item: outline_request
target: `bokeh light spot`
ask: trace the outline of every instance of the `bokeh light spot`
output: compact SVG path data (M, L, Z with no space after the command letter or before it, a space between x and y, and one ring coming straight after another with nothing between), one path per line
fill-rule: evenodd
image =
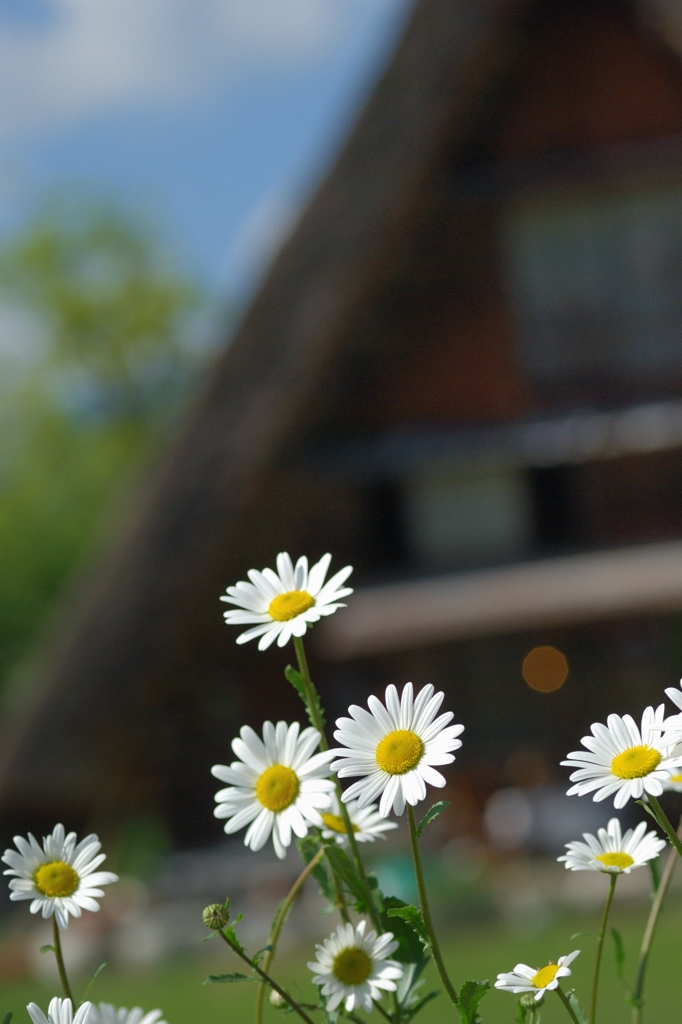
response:
M532 689L544 693L552 692L559 689L565 682L569 672L568 662L564 654L553 646L540 646L531 650L524 659L522 667L523 678Z

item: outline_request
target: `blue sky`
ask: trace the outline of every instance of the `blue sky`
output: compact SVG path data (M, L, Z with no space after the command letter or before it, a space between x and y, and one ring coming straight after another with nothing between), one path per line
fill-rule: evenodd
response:
M295 220L297 210L335 152L363 98L384 64L409 9L409 0L0 0L0 225L6 231L15 229L49 190L81 186L143 209L164 227L188 267L213 289L225 293L247 293L268 253Z

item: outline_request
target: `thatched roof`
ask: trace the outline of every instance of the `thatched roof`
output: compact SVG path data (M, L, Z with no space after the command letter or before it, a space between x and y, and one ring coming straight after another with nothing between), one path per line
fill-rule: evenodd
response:
M455 171L490 155L480 140L494 133L501 89L537 22L573 5L566 0L419 0L404 36L329 175L317 191L170 451L133 505L127 525L77 593L70 614L42 650L32 707L13 719L3 739L2 802L16 819L22 806L86 813L99 804L127 809L169 799L165 788L168 773L205 772L220 745L225 752L234 714L258 708L266 692L262 666L278 664L237 650L222 623L217 595L251 565L268 565L277 549L312 541L319 556L327 547L322 523L314 523L315 495L288 490L281 471L289 453L316 422L333 429L334 411L345 404L359 376L368 394L375 366L385 365L390 346L413 344L409 323L401 339L393 326L405 318L415 261L422 260L418 289L438 288L438 265L430 237L441 231L445 203L453 232L466 225L465 213L459 214ZM191 713L198 692L214 694L216 730L210 744ZM290 698L286 694L268 704L268 713L275 716ZM627 4L601 3L629 17ZM646 4L647 15L660 9Z

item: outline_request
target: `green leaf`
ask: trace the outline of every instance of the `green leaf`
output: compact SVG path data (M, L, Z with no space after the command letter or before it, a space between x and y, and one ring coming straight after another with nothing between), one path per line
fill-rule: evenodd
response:
M10 1024L13 1014L12 1012L7 1012L4 1016L2 1020L2 1024Z
M580 1024L588 1024L587 1016L581 1006L576 993L574 989L567 993L567 999L579 1023Z
M309 834L296 840L297 846L302 859L306 865L311 861L318 852L321 844L318 836L310 833Z
M40 947L40 953L45 954L49 952L55 952L55 946L48 944Z
M639 799L635 801L653 818L656 823L660 828L660 824L656 815L650 804L644 800Z
M440 995L440 991L436 990L430 992L417 1001L414 1005L407 1008L408 1009L403 1008L401 1012L401 1018L406 1024L423 1009L424 1006L433 999Z
M303 678L300 672L290 665L287 665L284 671L285 678L296 690L303 701L303 702L307 704L306 692Z
M223 934L237 950L244 953L244 948L237 936L233 926L237 924L243 919L243 915L240 913L235 920L233 925L228 926L223 929Z
M487 979L483 981L477 981L471 980L465 981L460 990L458 1008L461 1024L480 1024L481 1019L478 1013L478 1007L482 999L490 987Z
M625 951L623 941L621 935L615 927L611 927L611 933L614 945L614 954L618 976L622 978L622 974L625 961Z
M96 979L103 969L107 966L107 962L102 962L95 970L92 975L87 986L83 999L83 1002L87 1001L90 991Z
M399 943L398 949L390 956L404 964L414 964L423 967L429 958L425 956L421 940L411 925L400 917L391 914L392 910L401 909L407 907L406 903L396 897L385 897L383 903L383 910L380 916L383 925L386 930L393 932L395 940Z
M224 929L224 934L228 939L235 949L236 949L240 952L244 952L244 948L237 936L232 926L229 926Z
M260 978L256 976L252 976L237 972L215 975L210 975L203 984L221 983L260 982Z
M263 954L267 952L272 951L273 947L272 945L268 944L257 951L251 959L251 961L254 967L257 966Z
M332 910L337 910L336 901L336 893L328 872L326 864L322 861L312 870L312 876L319 886L322 893L332 906ZM298 849L304 864L308 865L320 849L320 842L317 836L310 834L305 837L297 840Z
M660 884L661 877L660 856L652 859L648 862L648 865L652 882L652 888L654 895L657 892Z
M614 956L617 976L626 993L627 1001L634 1006L638 1002L633 998L633 993L624 976L624 967L626 955L623 941L621 935L615 927L611 927L610 931L612 936L614 947Z
M450 801L439 801L432 806L417 826L417 835L420 837L428 825L434 820L450 805Z
M366 905L367 899L364 885L358 875L353 863L344 850L331 841L325 848L326 856L334 872L345 884L356 902L356 907L363 910L367 909Z
M430 942L422 916L420 911L412 905L405 905L387 910L388 918L398 918L404 921L412 928L419 938L425 950L430 950Z
M285 678L295 689L303 702L311 724L316 727L315 715L311 713L311 709L308 706L308 697L303 677L300 672L288 664L284 671ZM326 723L325 717L319 697L314 687L311 687L314 709L319 717L318 721L324 726Z
M366 877L370 888L374 896L377 901L383 901L383 895L380 888L377 874L372 871L366 871Z

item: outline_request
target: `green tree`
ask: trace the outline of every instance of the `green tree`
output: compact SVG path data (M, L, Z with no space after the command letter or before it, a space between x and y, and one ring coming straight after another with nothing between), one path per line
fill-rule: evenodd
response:
M0 543L0 683L27 650L47 610L75 565L90 551L112 504L161 444L205 360L205 353L187 344L188 333L203 303L198 288L173 267L156 233L108 205L71 201L45 211L0 251L0 310L21 310L29 337L15 339L15 350L28 349L10 374L11 352L0 353L8 372L0 365Z

